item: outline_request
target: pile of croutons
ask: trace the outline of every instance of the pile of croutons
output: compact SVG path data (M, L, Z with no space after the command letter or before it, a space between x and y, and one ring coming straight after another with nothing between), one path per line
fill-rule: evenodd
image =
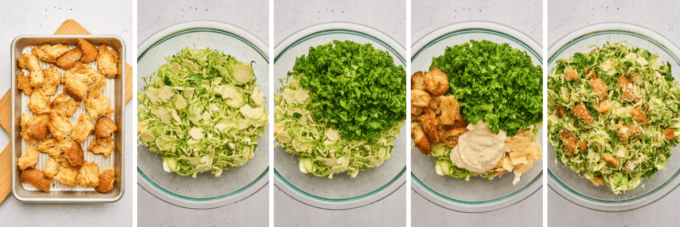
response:
M448 76L438 68L436 67L426 73L419 71L413 74L411 78L411 119L417 119L418 123L413 123L411 129L411 134L417 148L425 155L429 155L433 145L444 143L450 148L455 147L458 143L458 137L467 131L468 122L464 120L460 112L460 108L459 104L453 95L444 95L449 89L449 83Z
M32 114L22 113L21 120L21 137L30 144L17 161L18 168L22 171L19 181L32 185L42 191L49 191L54 180L71 187L95 187L96 191L104 193L112 190L115 179L114 169L108 169L100 173L97 163L84 161L84 152L81 146L92 133L95 137L86 150L108 158L115 147L112 135L118 128L115 122L107 116L114 113L108 97L103 94L106 86L106 78L116 78L118 74L118 53L105 45L101 45L98 49L85 39L79 38L77 47L70 49L67 45L59 44L53 45L45 44L32 49L31 54L25 53L17 60L19 68L28 70L28 75L21 71L17 79L17 87L26 95L31 96L27 105ZM75 113L83 100L87 114L81 114L75 127L69 118ZM42 171L36 168L40 152L49 155ZM57 67L67 70L63 74L52 65L44 70L40 65L40 61L56 64ZM49 98L57 93L60 84L64 84L64 93L59 94L53 99ZM98 71L85 65L96 60ZM91 122L96 119L96 124Z

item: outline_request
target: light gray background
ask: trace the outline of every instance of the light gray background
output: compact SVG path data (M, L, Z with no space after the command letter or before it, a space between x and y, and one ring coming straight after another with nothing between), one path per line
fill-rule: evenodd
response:
M548 4L548 42L551 44L572 31L591 24L606 22L626 22L646 27L663 35L677 45L680 45L680 8L674 0L657 1L589 1L550 0ZM548 189L548 220L549 226L678 226L680 219L678 212L680 208L680 190L677 189L659 201L646 207L634 211L618 213L608 213L589 210L573 204L560 196L551 189Z
M420 0L411 2L412 11L411 38L413 43L434 30L450 24L474 20L479 21L488 21L502 24L518 30L527 35L542 46L542 21L543 9L541 0L484 1L436 0ZM411 192L411 220L412 226L505 226L541 226L543 221L542 214L542 191L545 187L520 203L498 211L480 214L470 214L456 212L444 209L427 201L415 192Z
M10 48L12 40L18 35L31 34L52 35L66 19L74 19L93 34L103 35L108 34L118 35L125 41L127 48L126 62L130 62L134 59L132 52L132 0L122 1L60 1L44 1L40 2L26 1L11 3L3 0L0 4L0 16L2 20L0 27L1 34L0 39L0 73L0 95L4 95L11 87ZM78 225L91 226L132 226L132 218L133 170L132 156L135 145L134 138L127 138L125 145L125 187L124 195L119 202L111 203L89 204L35 204L21 203L10 194L0 208L0 225L5 226L74 226ZM134 131L134 107L126 104L124 125L126 132ZM8 144L8 135L4 130L0 130L0 150Z
M405 46L406 36L406 0L364 0L342 1L292 0L275 0L274 18L275 22L274 31L274 42L278 44L293 33L313 25L326 22L338 22L338 21L359 23L376 29L395 39L400 45ZM383 200L365 207L344 211L330 211L313 208L298 202L279 190L275 188L275 226L282 226L406 226L406 189L402 187Z
M228 23L239 27L255 35L268 44L269 34L268 26L269 10L268 0L212 1L173 1L169 2L148 0L139 0L137 6L138 45L147 38L159 30L183 21L200 20L213 20ZM138 191L138 226L268 226L269 218L268 199L269 201L268 186L264 188L252 196L238 203L219 208L208 210L193 210L181 208L164 202L158 199L137 185Z

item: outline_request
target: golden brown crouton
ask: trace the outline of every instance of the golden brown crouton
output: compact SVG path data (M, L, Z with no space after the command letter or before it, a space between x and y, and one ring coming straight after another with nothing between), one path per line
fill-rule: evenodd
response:
M648 121L646 117L643 112L635 108L630 109L630 113L635 121L640 125L644 125L648 124Z
M78 38L78 45L84 54L80 60L82 63L88 63L96 60L98 53L98 51L96 47L86 40L81 38Z
M434 112L429 109L424 109L424 114L418 117L418 121L422 127L429 141L433 144L437 144L442 142L442 140L438 131L437 127L436 116Z
M67 140L67 138L71 133L73 127L70 120L62 113L53 112L50 115L51 120L47 124L49 130L54 138L55 138L59 141L63 141Z
M118 73L118 69L119 57L115 50L111 50L105 45L101 45L99 48L99 52L97 58L97 66L99 71L108 78L113 78L117 77Z
M442 134L443 142L445 143L447 147L451 148L455 147L458 143L459 136L468 131L467 130L466 128L454 128L452 129L447 131L443 133Z
M577 153L577 145L579 142L578 138L575 136L570 132L566 130L562 130L560 133L561 138L563 144L565 148L564 153L567 155L572 155Z
M42 191L47 192L49 191L51 187L52 179L47 178L45 177L43 172L39 170L32 168L31 168L23 171L22 171L21 175L20 180L23 183L27 183L33 186Z
M603 179L599 176L595 177L590 180L593 185L595 186L599 186L604 185L604 183Z
M456 99L453 95L449 95L451 96L443 96L441 99L440 105L441 111L440 122L438 123L445 125L453 125L456 120L458 120L458 119L460 108L459 104Z
M89 119L88 115L83 113L79 116L77 125L72 129L71 139L79 143L83 143L92 132L94 128L94 124L92 123L90 117Z
M664 136L666 140L670 140L675 137L674 132L674 130L669 128L664 131Z
M107 169L102 172L99 177L100 178L100 182L99 186L96 187L95 190L101 193L105 193L111 191L115 182L115 172L111 169Z
M100 74L96 74L94 77L92 85L89 90L87 96L87 98L91 98L95 99L99 98L102 93L105 89L106 84L106 80L104 76Z
M110 118L106 116L101 116L97 121L95 125L95 136L98 138L103 137L107 137L109 136L118 129L114 121Z
M426 92L421 90L412 90L411 93L411 104L413 108L413 106L420 107L428 107L431 100L431 99L430 95Z
M34 90L34 91L30 97L29 101L27 105L29 109L33 113L36 115L48 114L51 112L50 105L51 101L50 98L45 95L42 91L43 90Z
M424 132L419 124L412 124L411 131L411 136L415 143L415 145L421 152L422 153L426 155L429 155L431 151L431 145L428 139L425 135Z
M21 135L24 140L29 141L33 139L39 140L43 140L47 136L48 130L47 125L50 120L50 116L46 114L44 115L38 115L33 117L29 117L29 115L25 113L22 113L21 122Z
M619 163L617 161L613 156L609 155L602 155L602 157L606 163L612 166L613 167L618 167L619 165Z
M425 76L422 71L417 71L419 72L414 73L411 78L411 90L418 90L427 91L427 88L425 82Z
M31 168L35 168L36 165L38 161L39 155L39 153L33 145L29 145L29 146L26 151L24 151L21 155L19 159L17 159L17 165L20 170L23 170Z
M564 116L564 110L562 106L559 106L557 109L557 114L559 118L560 116L560 118Z
M425 74L425 83L430 94L434 96L444 95L449 89L449 81L448 76L437 67L435 67Z
M53 45L46 44L42 45L38 46L40 47L34 48L30 51L35 55L41 60L50 63L56 63L56 62L58 58L69 50L69 48L67 45L59 44Z
M29 96L33 93L34 89L30 84L30 78L29 74L25 74L22 70L17 76L17 87L18 89L23 91L24 94Z
M581 153L585 153L587 147L585 141L580 141L578 145L579 145L580 151Z
M35 88L42 86L45 80L44 77L43 70L40 65L37 57L31 54L23 53L18 60L18 65L20 68L29 70L30 74L30 86Z
M53 113L59 113L66 116L67 117L71 117L73 114L78 108L80 104L80 102L73 100L75 99L69 98L66 94L62 93L61 93L53 99L50 105L51 108Z
M68 51L62 55L57 59L56 65L61 68L66 70L70 70L74 65L74 64L82 58L83 54L82 50L78 47L77 47Z
M91 142L90 146L88 146L87 150L92 152L95 154L102 154L107 158L109 157L111 152L113 151L115 147L113 143L113 138L110 136L106 137L103 137L97 138Z
M599 99L602 100L606 99L608 95L608 88L604 80L597 78L599 79L594 79L589 81L590 85L593 89L594 93L596 93L597 94Z
M420 116L418 115L422 114L422 111L423 107L413 106L411 108L411 112L412 116Z
M99 186L100 182L99 175L99 168L96 163L90 162L85 162L80 168L77 178L78 184L84 187L95 187Z
M593 108L597 111L597 112L603 115L604 115L609 112L610 108L610 105L608 101L606 100L604 100L600 102L599 106Z
M70 165L74 167L78 167L82 165L84 162L84 153L82 148L80 144L74 141L75 142L71 142L71 144L65 151L65 155Z
M61 72L57 71L55 67L53 65L48 68L44 69L44 73L45 81L41 88L40 88L43 92L45 95L49 96L53 95L57 93L58 85L60 84L62 75Z
M65 86L64 87L64 92L66 93L74 99L79 102L83 100L88 89L90 84L92 84L94 78L98 78L98 73L93 69L84 64L78 63L71 69L65 72L63 76L62 82Z
M441 113L441 107L440 109L441 100L442 96L433 96L430 102L429 107L436 115L440 115Z
M45 165L44 170L44 176L51 179L56 175L58 174L59 170L60 163L55 159L51 157L48 157L48 159Z
M77 187L77 180L79 169L70 165L68 161L65 158L61 157L57 157L59 158L55 158L61 163L61 166L58 173L57 174L53 179L65 185L67 185L71 187Z
M568 81L573 81L571 80L578 82L580 81L579 76L578 78L577 72L571 67L569 67L563 70L565 77Z
M89 97L85 100L84 105L84 106L88 113L90 118L94 119L101 115L110 115L114 113L114 111L111 107L111 105L109 99L106 95L101 95L100 97L95 99L91 97Z
M61 154L65 152L66 149L70 147L71 141L66 140L60 141L59 141L53 137L48 137L48 138L44 140L39 144L37 148L40 152L49 154L50 156L54 158L61 157Z
M633 92L632 88L633 84L628 78L624 76L620 76L619 78L618 87L622 92L621 99L622 101L626 101L635 103L640 100L633 93Z
M579 103L573 107L571 112L578 118L582 120L583 120L590 125L591 125L594 123L590 114L590 113L582 102Z

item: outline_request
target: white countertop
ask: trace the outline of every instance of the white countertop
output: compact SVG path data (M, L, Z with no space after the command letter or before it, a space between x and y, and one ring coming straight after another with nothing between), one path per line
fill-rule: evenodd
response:
M93 34L112 34L120 36L128 46L126 60L130 63L134 58L132 54L132 1L101 1L71 2L67 3L54 1L27 1L19 3L0 2L0 9L5 9L0 16L3 22L0 26L3 35L0 38L0 63L0 71L5 73L0 74L0 93L4 94L11 87L10 56L9 48L13 39L18 35L27 34L53 34L66 19L74 19ZM74 226L78 225L91 226L132 226L132 188L133 168L132 157L135 142L133 138L128 138L125 144L125 192L120 201L113 203L89 204L31 204L19 202L10 194L0 208L0 222L4 226ZM134 111L131 105L127 105L125 113L125 130L129 132L133 131ZM0 147L4 148L8 143L8 134L0 129Z
M275 12L274 43L278 44L293 33L316 24L328 22L350 22L362 24L376 29L392 37L403 46L405 46L406 36L406 8L405 1L378 0L364 1L333 1L275 0ZM275 189L274 199L275 213L275 226L371 226L406 226L406 190L403 186L394 193L383 200L367 206L355 209L343 211L330 211L310 207L295 200L279 190Z
M267 44L269 39L268 21L269 9L268 0L242 1L203 1L199 2L189 1L175 1L171 2L144 0L139 0L137 24L138 28L137 45L159 30L180 22L196 20L213 20L228 23L242 28L252 33ZM236 226L268 226L269 198L268 186L264 188L252 196L238 203L219 208L207 210L192 210L174 206L158 199L139 186L136 186L138 191L138 211L137 215L138 226Z
M413 44L427 34L437 29L450 24L474 20L496 22L516 29L524 33L542 45L542 0L481 1L419 0L421 1L412 1L412 9L411 40ZM441 226L445 225L466 226L541 226L543 221L542 214L542 191L545 187L523 201L510 207L497 211L479 214L469 214L450 211L433 204L414 192L411 192L411 220L412 226Z
M677 45L680 45L680 8L674 0L662 0L655 3L644 1L635 2L607 1L583 1L576 4L572 1L562 0L551 0L548 6L549 13L548 26L548 42L552 44L565 35L574 30L592 24L607 22L624 22L631 23L646 27L663 35ZM566 200L552 190L547 187L549 191L548 196L548 221L550 226L669 226L678 225L678 210L680 210L680 190L677 189L659 201L648 206L634 211L615 213L598 212L580 207Z

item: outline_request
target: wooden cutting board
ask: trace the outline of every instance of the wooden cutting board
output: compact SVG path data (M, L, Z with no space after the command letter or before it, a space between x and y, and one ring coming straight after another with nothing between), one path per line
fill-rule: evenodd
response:
M11 175L12 171L11 166L11 144L8 145L2 151L0 154L0 205L11 192ZM6 131L8 135L12 132L10 130L11 124L11 94L9 89L0 100L0 126ZM91 33L74 20L69 19L62 23L61 25L54 34L57 35L91 35ZM133 71L131 66L126 63L125 88L126 93L125 95L126 103L128 103L132 97L133 87L133 77L132 79ZM10 138L10 143L11 143L12 138Z

